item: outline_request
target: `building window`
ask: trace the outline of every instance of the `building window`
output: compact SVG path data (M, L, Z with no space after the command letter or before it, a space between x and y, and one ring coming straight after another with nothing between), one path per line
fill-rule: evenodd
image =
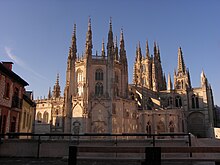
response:
M96 82L95 91L95 95L98 96L103 95L103 84L99 82L97 84Z
M177 107L179 108L182 107L182 100L180 96L176 96L175 100L176 106Z
M77 72L77 83L82 82L83 82L83 71L79 69Z
M168 106L172 106L173 104L173 99L174 98L170 97L168 99Z
M48 123L49 119L49 116L48 112L44 112L43 117L43 121L44 123Z
M8 98L9 98L10 94L10 85L11 84L7 83L5 85L5 97Z
M99 80L103 81L103 71L101 69L97 69L95 73L95 80L97 81L101 81Z
M192 108L195 109L195 108L199 108L199 99L198 98L194 93L191 98L192 100Z

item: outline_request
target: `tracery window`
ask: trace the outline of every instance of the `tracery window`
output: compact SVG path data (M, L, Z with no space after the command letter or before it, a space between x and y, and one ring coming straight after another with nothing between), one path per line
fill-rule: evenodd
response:
M176 96L175 100L176 106L177 107L179 108L182 107L182 100L180 96Z
M194 93L191 98L192 100L192 108L195 109L195 108L199 108L199 102L198 95L197 97Z
M103 95L103 84L99 82L97 84L96 82L95 91L95 95L98 96Z
M151 134L152 133L151 130L151 125L150 121L148 121L146 127L146 132L147 134ZM150 138L152 136L147 136Z
M77 72L77 82L80 83L78 82L83 82L83 71L79 69Z
M102 69L97 69L95 73L95 80L98 81L103 81L103 73Z

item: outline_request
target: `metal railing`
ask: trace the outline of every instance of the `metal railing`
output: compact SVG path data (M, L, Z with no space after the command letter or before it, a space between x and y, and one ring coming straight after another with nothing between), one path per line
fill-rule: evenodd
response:
M124 133L120 134L100 133L85 133L81 134L61 133L7 133L5 134L0 134L0 144L4 143L4 139L20 139L20 137L22 137L26 136L28 138L25 140L36 140L38 145L37 150L37 158L39 158L40 153L40 149L43 138L43 137L47 137L47 140L54 140L54 137L60 137L60 138L56 140L65 140L74 141L76 145L79 145L82 140L83 142L83 139L89 139L90 141L97 140L96 138L99 137L98 140L102 140L107 138L113 142L115 146L118 146L118 142L119 140L126 141L131 139L122 138L125 137L136 137L136 138L131 140L150 140L152 147L155 147L158 139L155 138L158 137L169 137L170 139L174 139L177 137L187 137L187 142L189 147L191 147L191 134L189 133L172 133L156 134L136 133ZM192 157L192 153L190 151L190 157Z

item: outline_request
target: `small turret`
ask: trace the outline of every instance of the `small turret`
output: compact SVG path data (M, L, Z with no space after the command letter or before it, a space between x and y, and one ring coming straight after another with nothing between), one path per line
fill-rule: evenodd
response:
M59 74L57 74L57 77L56 82L53 89L53 97L56 98L60 97L60 93L61 93L60 89L59 80Z
M102 53L101 54L104 59L105 57L105 51L104 40L103 38L102 45Z
M208 84L208 82L206 76L204 72L204 70L202 70L201 77L201 87L205 87L206 88Z

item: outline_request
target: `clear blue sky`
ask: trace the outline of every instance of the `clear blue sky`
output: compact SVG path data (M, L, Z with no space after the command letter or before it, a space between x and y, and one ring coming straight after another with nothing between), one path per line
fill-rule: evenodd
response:
M172 77L174 70L177 66L177 51L179 46L182 47L185 63L188 68L189 68L193 87L200 87L200 76L202 69L204 70L209 82L212 86L214 95L215 103L220 105L220 76L219 72L220 58L220 0L214 0L210 1L202 0L165 0L113 0L109 1L99 0L17 0L0 0L0 61L14 61L13 70L29 83L27 90L33 90L35 98L42 96L47 96L49 87L53 87L56 80L56 74L60 73L60 82L62 93L63 94L65 83L66 64L73 28L73 24L77 23L77 47L80 54L84 51L88 19L89 15L92 20L93 44L93 54L97 50L100 54L102 39L107 43L107 35L109 28L109 18L112 17L114 35L120 36L120 29L124 28L125 45L129 63L129 82L132 82L133 67L136 46L139 40L142 47L142 53L145 53L145 43L148 38L151 53L153 53L153 42L157 41L160 47L163 70L166 74L171 73Z

